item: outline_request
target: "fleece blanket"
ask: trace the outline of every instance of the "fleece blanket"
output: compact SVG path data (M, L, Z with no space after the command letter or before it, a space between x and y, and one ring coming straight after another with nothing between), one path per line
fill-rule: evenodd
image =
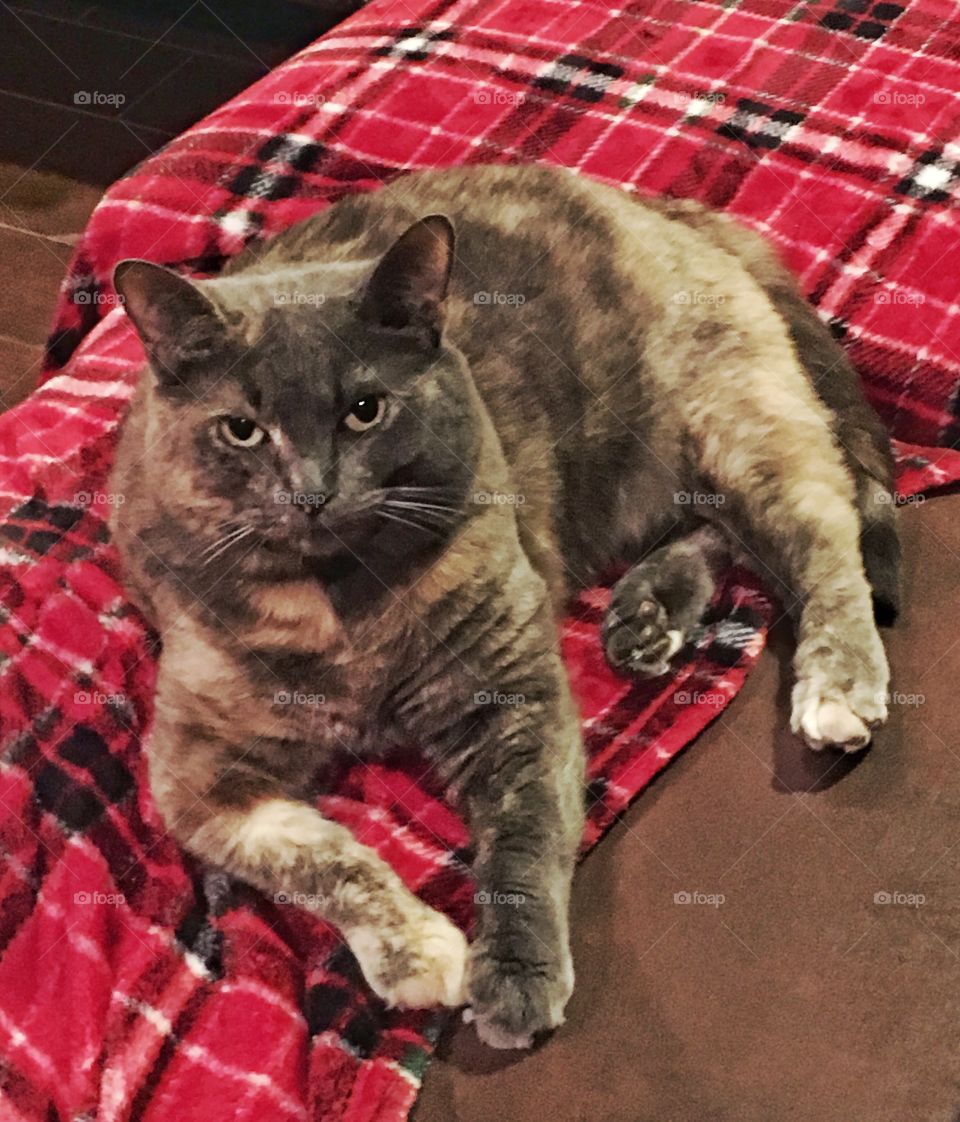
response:
M372 189L407 169L460 163L543 160L563 164L628 189L695 197L740 216L772 239L860 369L871 397L898 437L899 501L960 478L957 400L960 336L954 264L958 253L960 30L946 1L620 0L378 0L138 167L109 191L91 220L64 285L43 383L30 399L0 419L0 1113L9 1122L61 1119L398 1122L407 1116L445 1017L435 1012L389 1012L369 993L335 931L281 898L269 899L185 858L164 831L146 786L143 747L149 731L157 643L126 599L104 526L113 496L105 483L117 431L143 356L108 281L116 259L138 255L195 273L212 273L253 238L267 237L349 191ZM597 635L607 591L595 588L573 604L562 636L589 752L587 847L621 814L638 791L731 700L759 653L777 608L749 571L730 571L673 679L625 682L605 668ZM467 830L408 757L373 766L349 757L320 806L380 852L425 899L468 927L473 907Z

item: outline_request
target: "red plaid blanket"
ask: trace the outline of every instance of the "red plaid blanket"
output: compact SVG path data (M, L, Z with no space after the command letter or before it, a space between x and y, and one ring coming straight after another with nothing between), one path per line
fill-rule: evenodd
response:
M198 272L215 271L250 238L268 236L349 191L373 188L402 169L468 162L550 160L635 189L696 197L739 214L776 242L861 370L873 400L900 439L901 494L960 479L957 402L960 332L952 264L958 252L960 29L946 0L728 3L624 0L622 8L578 0L381 0L309 48L114 185L95 213L67 277L43 386L0 421L0 848L0 1118L14 1120L296 1119L395 1122L406 1117L443 1020L437 1014L388 1012L369 994L334 932L296 908L186 861L162 830L147 789L141 743L150 721L154 641L125 600L103 526L109 498L103 489L117 427L142 357L107 281L116 259L137 255ZM667 684L620 681L604 665L596 633L606 592L592 591L573 606L564 633L566 659L582 709L589 760L589 846L638 792L733 697L760 650L774 607L749 572L728 573L698 640L696 657ZM470 843L463 826L419 780L415 760L383 766L351 765L321 806L382 853L425 898L466 925L473 893L462 863Z

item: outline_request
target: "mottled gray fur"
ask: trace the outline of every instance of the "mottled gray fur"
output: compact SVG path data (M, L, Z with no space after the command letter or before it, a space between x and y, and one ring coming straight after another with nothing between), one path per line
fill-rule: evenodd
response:
M353 197L242 256L218 279L192 283L144 262L122 263L115 279L151 359L122 434L112 487L125 495L112 524L132 592L163 637L150 765L152 791L171 831L193 852L270 893L292 893L339 926L376 992L394 1005L471 1004L483 1040L513 1047L560 1023L574 981L566 925L571 874L584 820L580 729L559 654L556 621L567 596L616 561L634 565L617 585L603 634L609 661L623 673L663 674L700 619L721 560L732 548L766 572L799 622L792 724L814 746L862 747L885 714L887 666L871 610L871 591L895 608L897 559L887 442L844 357L759 238L689 203L641 204L623 193L555 169L486 168L412 174L373 194ZM388 744L418 745L469 819L475 850L479 921L469 954L459 930L412 895L382 860L311 806L314 777L338 753L371 760Z

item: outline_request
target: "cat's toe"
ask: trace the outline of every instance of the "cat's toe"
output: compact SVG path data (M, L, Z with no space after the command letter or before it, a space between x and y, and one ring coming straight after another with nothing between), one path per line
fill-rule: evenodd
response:
M670 660L683 645L685 638L681 630L671 627L666 610L659 602L651 597L644 597L632 603L615 602L607 613L602 636L606 657L612 668L621 672L652 677L668 673Z
M848 752L861 751L869 745L873 729L887 719L885 702L867 697L857 698L840 692L826 693L803 682L798 682L793 689L791 726L793 733L802 735L808 746L816 752L830 746Z
M366 938L354 936L349 942L371 987L389 1006L403 1008L455 1007L464 1003L468 946L464 935L454 924L439 912L424 907L423 915L408 924L402 933L397 933L385 940L381 937Z
M526 965L518 962L503 963L487 957L482 952L472 957L468 987L471 1008L469 1018L475 1025L478 1036L483 1043L498 1049L518 1049L532 1047L537 1037L558 1027L564 1021L564 1010L573 988L573 974L570 965L546 972L539 964Z

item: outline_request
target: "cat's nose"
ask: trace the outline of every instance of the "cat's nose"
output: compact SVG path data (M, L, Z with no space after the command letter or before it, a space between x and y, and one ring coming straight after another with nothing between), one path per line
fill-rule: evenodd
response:
M294 489L291 497L293 504L315 518L327 506L334 496L337 482L333 461L328 457L310 455L300 458L292 465L291 480Z

